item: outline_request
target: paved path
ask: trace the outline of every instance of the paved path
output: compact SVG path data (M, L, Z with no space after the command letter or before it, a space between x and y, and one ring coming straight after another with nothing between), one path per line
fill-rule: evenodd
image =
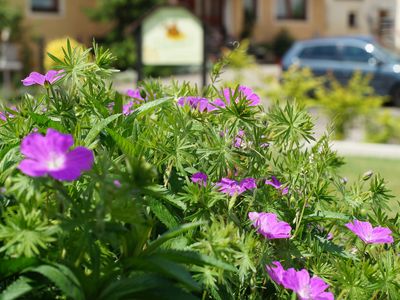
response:
M357 156L368 157L374 157L396 159L400 159L400 145L388 144L379 144L363 143L359 143L348 141L331 141L332 149L336 150L339 155Z

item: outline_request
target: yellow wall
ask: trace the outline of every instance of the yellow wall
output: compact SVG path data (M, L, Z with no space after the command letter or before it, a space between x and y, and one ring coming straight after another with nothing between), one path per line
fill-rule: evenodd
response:
M18 7L23 14L23 20L22 24L25 40L28 44L31 50L30 63L33 69L37 69L40 65L39 58L39 51L37 42L34 41L39 38L43 38L45 43L54 39L69 36L83 43L90 47L93 37L103 37L111 27L111 24L106 24L93 22L89 19L84 11L84 8L95 7L97 0L61 0L61 11L59 14L45 13L32 13L29 8L30 0L9 0L9 4Z
M308 0L307 5L307 20L280 20L276 18L276 5L277 1L284 1L282 0L258 0L258 14L253 33L253 40L256 42L261 42L270 41L281 29L286 28L292 35L296 39L305 39L324 35L326 30L325 1L321 0Z

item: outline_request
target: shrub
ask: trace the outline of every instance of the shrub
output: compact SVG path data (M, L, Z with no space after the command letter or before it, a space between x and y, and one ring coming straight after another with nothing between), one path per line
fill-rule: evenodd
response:
M188 84L164 86L157 82L145 82L137 89L122 95L116 92L110 83L112 55L95 45L93 58L88 51L73 51L68 43L64 61L55 60L63 71L32 75L24 80L24 85L38 85L44 92L34 98L28 94L15 111L4 107L0 125L0 184L3 188L0 197L0 284L3 300L24 296L30 299L57 298L86 299L238 299L296 299L332 299L334 294L339 299L397 299L399 283L399 218L387 216L389 194L380 175L366 175L352 186L347 186L336 172L342 161L330 147L327 135L313 143L313 123L305 110L295 103L273 105L267 112L259 105L260 99L251 89L240 86L220 91L212 85L200 91ZM301 285L294 284L302 278Z
M394 115L391 111L387 110L383 110L377 114L367 119L366 126L366 139L368 142L379 143L400 143L400 117Z
M355 122L359 122L362 124L367 121L376 113L376 109L382 106L384 101L384 97L376 95L372 87L369 85L370 77L364 76L359 72L355 72L352 77L346 85L340 84L337 80L332 77L327 77L328 84L328 88L320 89L316 92L316 99L315 104L321 107L333 124L336 139L343 139L347 131Z

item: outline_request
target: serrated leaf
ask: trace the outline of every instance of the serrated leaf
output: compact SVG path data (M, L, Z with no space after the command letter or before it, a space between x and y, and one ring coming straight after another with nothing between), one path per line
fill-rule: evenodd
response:
M153 185L148 187L144 188L145 193L152 196L156 198L161 198L163 202L164 201L165 201L174 206L183 210L187 209L186 208L186 204L182 201L176 198L169 190L164 187L160 185Z
M20 277L5 289L0 295L0 300L11 300L16 299L33 290L33 288L30 284L32 281L28 278L21 276L23 277Z
M113 130L107 128L106 131L110 134L111 138L115 141L116 144L124 154L128 157L132 159L133 159L137 158L135 156L136 151L135 146L132 142L123 137Z
M58 265L53 266L51 265L42 265L40 266L26 269L25 272L31 272L38 273L45 277L52 282L67 296L77 300L84 299L84 294L79 282L73 274L68 268L64 266L60 269Z
M160 200L152 198L148 198L148 202L150 209L162 223L170 229L175 227L179 225L177 220L174 216L168 209L167 207L160 202Z

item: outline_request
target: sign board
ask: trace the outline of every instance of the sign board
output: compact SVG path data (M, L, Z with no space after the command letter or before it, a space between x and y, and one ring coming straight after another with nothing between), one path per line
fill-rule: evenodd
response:
M202 65L204 58L203 54L204 48L204 34L202 24L199 19L183 7L160 7L144 19L141 27L142 45L142 63L145 65Z

